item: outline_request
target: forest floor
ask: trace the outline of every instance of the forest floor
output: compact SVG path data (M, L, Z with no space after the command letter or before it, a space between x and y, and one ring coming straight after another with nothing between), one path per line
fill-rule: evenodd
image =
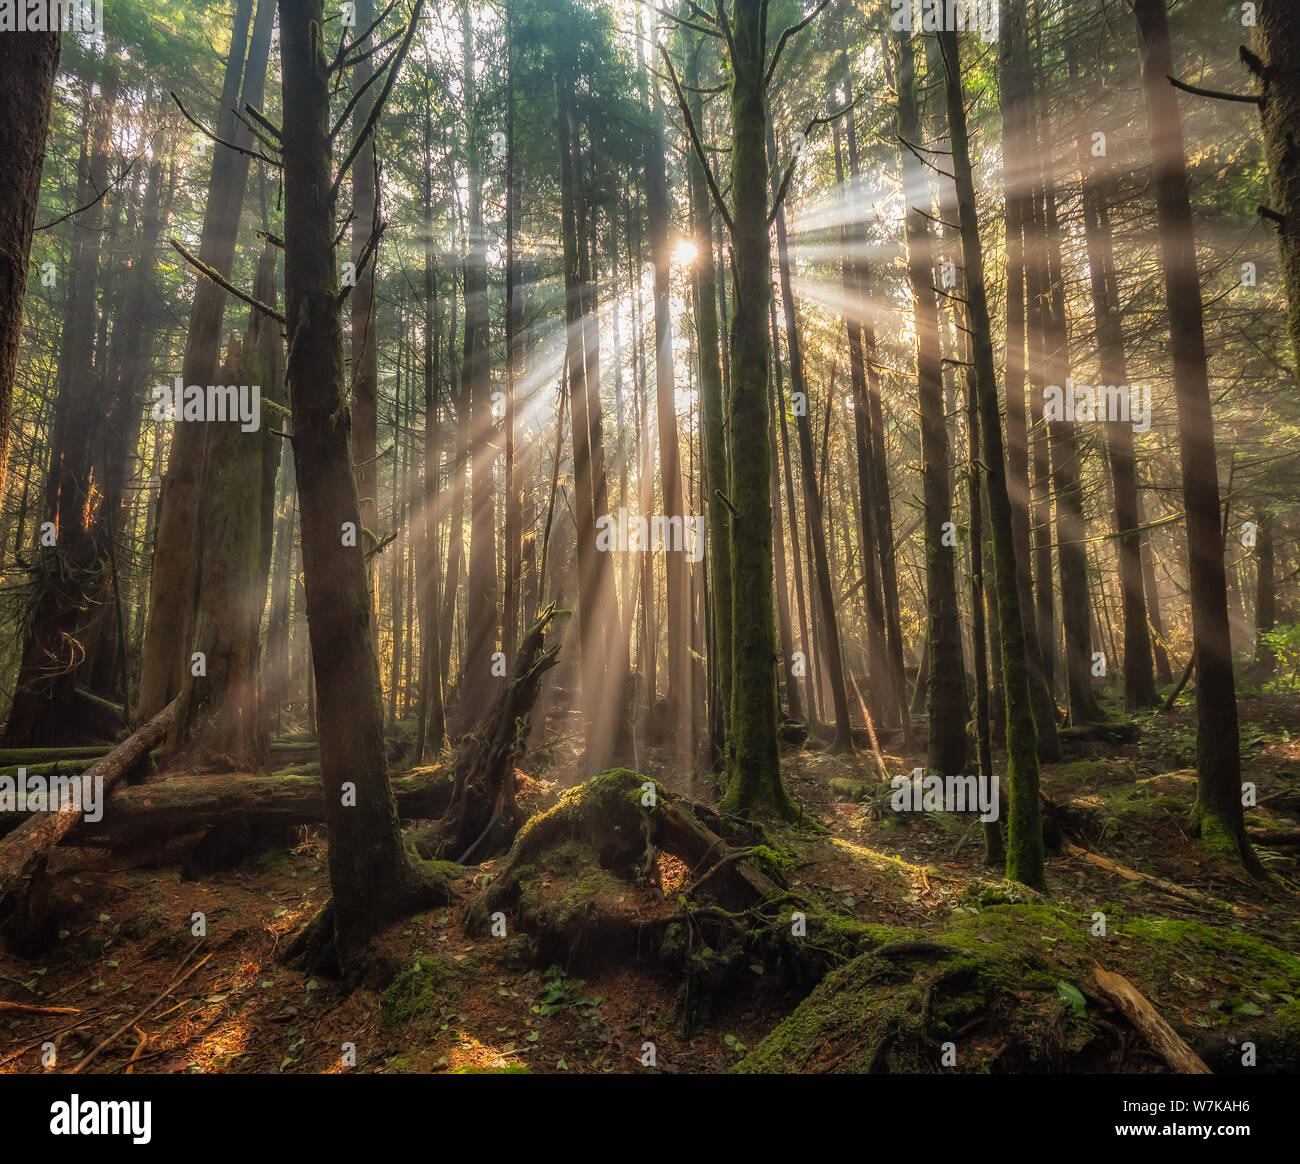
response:
M377 944L381 980L345 995L334 981L288 968L276 959L291 935L329 897L324 845L318 831L303 829L294 848L264 852L235 869L188 880L181 866L61 847L51 863L63 913L56 945L36 960L0 952L0 999L76 1013L0 1016L0 1073L73 1069L113 1034L86 1072L608 1072L641 1070L650 1043L659 1072L720 1072L732 1069L907 1069L898 1019L909 1004L875 963L868 974L894 1004L888 1033L863 1053L855 1026L875 1003L840 971L779 1031L812 990L755 961L749 981L719 997L686 1029L679 1016L681 977L655 955L603 957L598 935L569 965L532 965L517 943L463 932L463 914L502 859L468 870L457 886L463 900L393 927ZM1009 979L940 1018L961 1042L965 1069L1162 1071L1168 1069L1134 1029L1109 1018L1088 976L1094 964L1124 974L1215 1071L1233 1069L1243 1042L1256 1041L1262 1067L1300 1069L1300 879L1295 848L1258 849L1276 879L1258 884L1188 836L1188 813L1195 795L1193 708L1184 702L1174 712L1140 717L1137 745L1074 743L1066 760L1043 768L1043 793L1061 809L1071 847L1048 858L1049 898L1004 881L983 863L983 832L972 816L894 813L869 752L846 758L790 749L783 760L792 795L815 824L772 831L790 861L789 888L839 919L881 927L880 934L946 943L1005 971ZM1295 829L1300 808L1300 696L1260 696L1241 700L1243 774L1264 806L1247 812L1252 828ZM633 929L662 922L685 870L662 860L660 888L594 889L600 907ZM524 757L521 803L536 812L577 781L575 758L562 746ZM707 781L674 773L667 759L647 767L670 790L709 801ZM561 872L541 871L541 895L572 893ZM930 980L919 1006L924 1035L935 985L954 977L952 967ZM923 757L886 753L890 774L910 772ZM850 1018L834 1015L835 990L857 998ZM1005 1003L1015 1007L1025 1038L1007 1034ZM194 912L206 914L206 938L191 935Z

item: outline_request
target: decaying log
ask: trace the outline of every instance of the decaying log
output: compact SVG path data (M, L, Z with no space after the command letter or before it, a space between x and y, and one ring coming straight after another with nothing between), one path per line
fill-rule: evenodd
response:
M58 811L34 815L0 841L0 902L25 880L41 860L82 818L81 806L65 806ZM175 707L174 701L82 774L82 782L101 779L104 796L163 738L168 729Z
M103 822L79 825L68 839L78 845L122 850L152 844L161 844L171 837L191 834L204 829L250 822L265 826L314 824L325 821L324 792L318 775L234 774L176 777L118 790L109 802ZM450 802L452 783L449 768L434 768L391 779L399 814L404 819L434 819L444 814Z
M1183 1074L1211 1074L1210 1069L1191 1049L1159 1014L1147 998L1124 976L1115 972L1109 972L1094 963L1094 977L1099 991L1119 1009L1155 1052L1176 1072Z

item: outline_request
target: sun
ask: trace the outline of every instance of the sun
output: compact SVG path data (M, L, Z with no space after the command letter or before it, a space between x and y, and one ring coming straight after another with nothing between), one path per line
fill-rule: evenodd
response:
M681 266L689 266L695 261L698 255L697 245L689 239L683 238L677 244L673 253L673 264Z

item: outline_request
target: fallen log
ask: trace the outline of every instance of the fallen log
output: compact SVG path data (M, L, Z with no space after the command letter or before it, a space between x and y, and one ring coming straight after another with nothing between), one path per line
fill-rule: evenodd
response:
M318 775L287 775L234 773L173 777L118 790L108 803L103 822L79 825L67 840L76 845L122 850L165 843L169 839L227 825L291 826L321 823L325 820L324 792ZM391 779L399 814L404 819L434 819L443 815L451 800L452 778L448 768L435 768Z
M1182 1074L1213 1074L1208 1067L1161 1016L1147 998L1127 979L1119 973L1109 972L1094 963L1094 977L1099 991L1118 1008L1158 1055L1176 1072Z
M67 805L54 812L34 815L0 841L0 902L26 880L45 856L82 818L81 806ZM175 710L174 701L82 774L82 782L101 779L104 796L154 748L166 734Z

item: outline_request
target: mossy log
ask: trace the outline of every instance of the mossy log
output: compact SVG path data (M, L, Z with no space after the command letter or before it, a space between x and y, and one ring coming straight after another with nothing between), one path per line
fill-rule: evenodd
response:
M82 818L81 806L68 805L57 811L34 815L0 842L0 902L29 877L51 848L67 835ZM165 736L175 711L174 701L82 774L83 786L86 780L102 780L102 795L106 795Z
M112 797L101 823L79 825L68 839L74 844L120 850L165 843L169 838L213 828L254 824L268 828L321 823L325 820L324 792L318 775L237 774L174 777L120 790ZM452 777L447 768L432 768L391 779L399 814L404 819L434 819L444 814L451 799Z

